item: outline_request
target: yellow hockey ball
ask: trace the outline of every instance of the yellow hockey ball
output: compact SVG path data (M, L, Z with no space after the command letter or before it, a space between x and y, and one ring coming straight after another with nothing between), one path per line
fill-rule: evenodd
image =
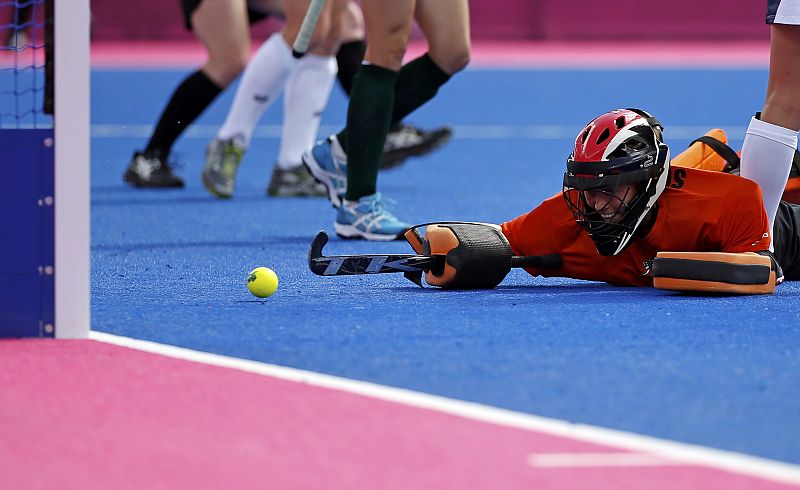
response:
M278 287L278 277L274 271L266 267L257 267L250 272L247 279L247 287L254 296L261 298L265 298L270 296L275 293Z

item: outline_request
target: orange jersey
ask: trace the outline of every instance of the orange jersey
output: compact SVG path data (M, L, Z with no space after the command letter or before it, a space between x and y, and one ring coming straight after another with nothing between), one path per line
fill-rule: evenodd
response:
M739 176L695 169L675 167L670 169L670 179L658 202L657 219L645 237L634 237L627 248L615 256L603 256L598 253L587 231L578 224L565 203L561 194L551 197L531 211L501 225L515 255L540 255L558 253L564 258L560 269L549 270L525 269L532 275L554 276L607 282L614 285L629 286L653 286L650 269L657 252L664 251L729 252L755 252L768 250L770 243L768 219L762 203L761 191L757 184Z

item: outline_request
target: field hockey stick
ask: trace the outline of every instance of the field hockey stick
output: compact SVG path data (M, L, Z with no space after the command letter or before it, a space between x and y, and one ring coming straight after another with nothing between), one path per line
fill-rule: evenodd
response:
M320 15L326 0L311 0L297 36L292 48L292 53L295 58L300 58L305 54L308 48L311 37L316 27Z
M309 267L314 274L323 276L389 273L412 273L423 272L436 268L442 268L446 257L442 255L431 256L408 254L371 254L327 256L323 255L323 249L329 240L326 232L320 231L314 238L309 249L308 260ZM533 267L539 269L551 269L560 267L562 263L561 255L553 254L540 256L511 256L511 267Z

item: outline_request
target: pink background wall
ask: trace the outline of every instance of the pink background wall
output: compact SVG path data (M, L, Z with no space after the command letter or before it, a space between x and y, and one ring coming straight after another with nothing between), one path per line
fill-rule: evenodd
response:
M599 39L611 41L621 39L676 39L680 40L717 39L767 39L769 30L764 23L766 2L748 0L471 0L473 39L526 40L578 40ZM193 39L183 28L179 0L140 0L134 1L92 0L95 40L132 40ZM278 21L255 24L254 36L261 38L279 26Z

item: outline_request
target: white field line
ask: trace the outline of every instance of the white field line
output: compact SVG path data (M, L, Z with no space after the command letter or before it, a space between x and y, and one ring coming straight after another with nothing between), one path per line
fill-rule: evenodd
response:
M687 464L686 462L667 459L658 455L639 453L537 453L529 455L528 461L531 466L539 468L569 468L592 467L632 467L655 466L682 466Z
M455 139L497 140L512 139L550 140L571 139L582 129L579 125L453 125ZM91 137L96 138L148 138L153 130L153 125L93 124L91 128ZM670 126L664 134L670 139L693 139L718 126ZM210 140L215 136L219 126L211 125L193 125L185 131L184 137ZM253 135L253 139L280 139L282 125L259 125ZM746 130L746 126L722 126L732 141L742 141ZM332 134L339 131L341 127L330 125L320 127L319 135Z
M427 409L488 423L545 433L577 440L610 446L630 451L641 452L689 465L700 465L789 484L800 484L800 466L788 463L732 452L583 424L576 424L561 420L532 415L413 391L254 361L229 357L163 344L92 331L89 335L90 339L180 359L239 370L397 403L419 408Z

